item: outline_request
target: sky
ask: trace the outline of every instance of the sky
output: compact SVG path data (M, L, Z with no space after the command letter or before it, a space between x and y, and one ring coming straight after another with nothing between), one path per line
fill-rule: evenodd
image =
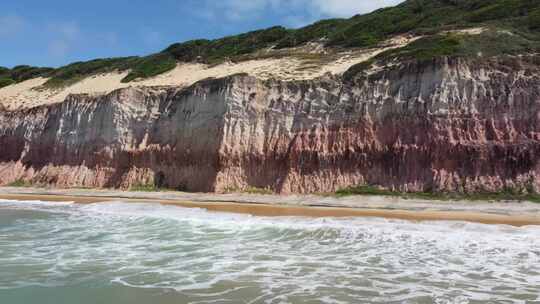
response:
M47 0L0 0L0 66L12 67L21 64L56 67L73 62L98 58L152 54L159 51L173 43L202 38L211 39L278 25L294 28L301 27L321 19L339 17L350 17L357 14L370 12L376 9L397 4L404 0Z

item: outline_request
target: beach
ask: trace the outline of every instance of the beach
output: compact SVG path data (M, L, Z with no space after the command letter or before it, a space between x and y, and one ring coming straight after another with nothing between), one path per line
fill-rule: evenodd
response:
M540 205L529 202L500 202L436 201L377 196L353 196L344 198L310 195L293 195L289 196L273 195L247 194L240 193L229 194L167 192L137 192L110 190L70 189L51 189L4 187L0 190L0 199L27 201L73 202L81 204L91 204L120 201L127 203L151 203L189 208L199 208L214 212L220 212L246 214L257 216L278 217L374 217L415 221L461 221L488 224L500 224L517 226L540 225Z

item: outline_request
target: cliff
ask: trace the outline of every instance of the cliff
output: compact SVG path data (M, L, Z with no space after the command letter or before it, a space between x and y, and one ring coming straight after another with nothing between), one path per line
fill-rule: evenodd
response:
M17 180L63 187L129 187L140 183L191 191L221 191L251 187L268 188L281 193L331 192L344 187L362 184L375 184L402 191L495 191L510 187L535 191L540 190L540 72L536 57L517 56L482 60L441 58L425 61L408 61L381 69L371 68L352 77L326 76L311 80L295 81L263 80L244 74L200 81L189 87L155 87L123 88L104 95L70 95L64 102L13 111L0 110L0 184L8 184Z

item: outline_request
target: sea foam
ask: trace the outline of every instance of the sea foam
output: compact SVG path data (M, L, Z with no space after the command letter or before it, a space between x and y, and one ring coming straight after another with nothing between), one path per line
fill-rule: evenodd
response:
M398 302L420 302L424 298L439 303L478 301L483 302L540 300L540 231L539 227L517 227L456 222L414 222L373 218L304 218L300 217L278 218L211 212L203 210L153 204L116 202L89 205L46 203L23 203L2 201L0 210L25 208L32 212L47 211L48 217L21 217L14 225L0 226L0 288L8 289L47 284L51 286L71 286L94 280L106 280L109 284L140 288L171 290L196 302L251 296L243 302L273 303L323 299L329 303L352 303L363 300L377 303Z

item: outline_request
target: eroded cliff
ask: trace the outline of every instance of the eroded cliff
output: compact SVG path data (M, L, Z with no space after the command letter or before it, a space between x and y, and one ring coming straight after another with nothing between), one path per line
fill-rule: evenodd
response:
M315 80L297 81L261 80L246 74L201 81L190 87L124 88L102 96L70 95L64 102L17 111L0 111L0 185L22 180L55 186L116 187L127 188L136 184L156 184L160 186L192 191L221 191L251 187L267 188L284 193L329 192L357 184L374 184L405 191L495 191L508 187L539 191L540 187L540 71L536 56L485 60L444 58L420 63L413 61L378 70L372 69L350 78L329 75Z

